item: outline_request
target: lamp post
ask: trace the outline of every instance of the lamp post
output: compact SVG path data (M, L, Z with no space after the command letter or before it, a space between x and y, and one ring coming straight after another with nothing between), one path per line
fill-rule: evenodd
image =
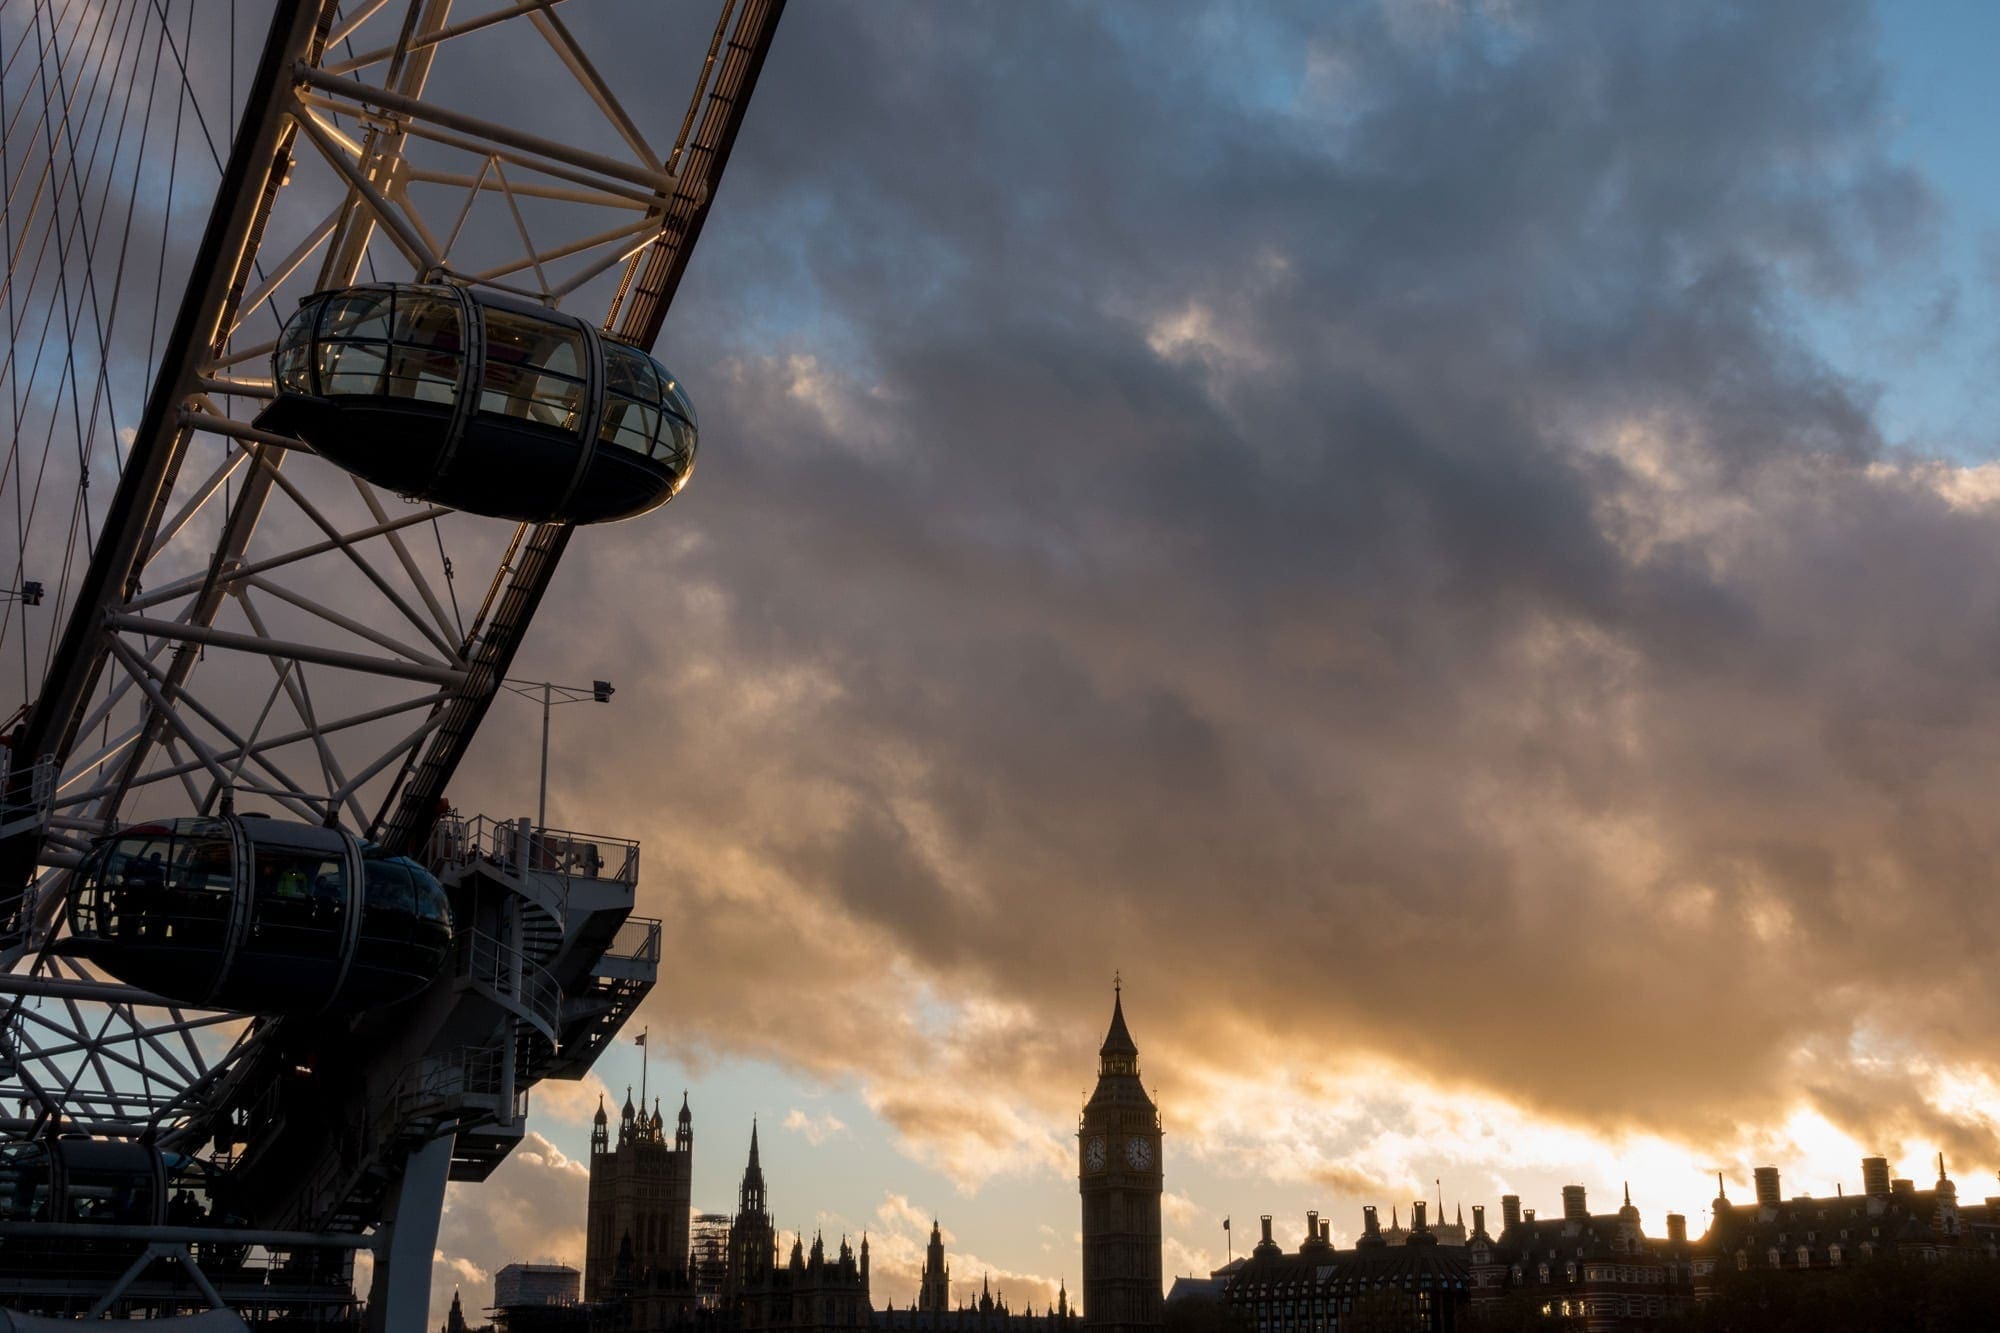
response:
M590 701L600 703L608 702L615 689L608 681L596 680L586 687L509 679L502 680L502 686L511 692L531 699L539 696L542 708L542 723L540 773L536 826L538 830L546 824L546 804L551 708L557 704Z

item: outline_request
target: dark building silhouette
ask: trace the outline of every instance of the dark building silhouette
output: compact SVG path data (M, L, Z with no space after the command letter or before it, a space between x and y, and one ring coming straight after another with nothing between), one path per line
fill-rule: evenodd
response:
M1112 1020L1100 1052L1100 1076L1082 1113L1079 1130L1079 1185L1082 1209L1083 1320L1092 1333L1150 1333L1162 1326L1161 1248L1162 1130L1158 1113L1140 1080L1137 1051L1122 1014L1122 989L1115 988Z
M951 1305L949 1271L940 1227L935 1218L915 1303L902 1311L891 1306L874 1314L873 1323L876 1330L906 1330L910 1333L1077 1333L1078 1316L1069 1308L1066 1289L1060 1289L1056 1302L1038 1315L1030 1304L1018 1312L1011 1309L1003 1293L995 1293L983 1277L979 1299Z
M866 1328L871 1318L868 1241L864 1235L857 1255L843 1236L835 1254L827 1255L822 1237L816 1235L808 1252L801 1237L795 1238L787 1264L779 1264L754 1124L750 1151L739 1194L739 1211L731 1227L723 1304L735 1327L746 1333L824 1333L828 1330Z
M925 1265L921 1275L917 1308L921 1313L942 1314L951 1308L949 1293L949 1266L945 1258L940 1226L935 1218L926 1254Z
M1473 1272L1473 1302L1483 1304L1522 1292L1553 1315L1585 1319L1588 1329L1643 1327L1685 1306L1692 1295L1692 1250L1682 1215L1669 1215L1667 1239L1647 1238L1627 1188L1622 1206L1612 1214L1590 1214L1583 1185L1564 1186L1562 1215L1544 1218L1521 1208L1517 1195L1502 1196L1503 1224L1497 1240L1486 1231L1484 1207L1474 1208L1474 1231L1467 1248Z
M1910 1180L1890 1180L1886 1159L1869 1157L1862 1162L1863 1191L1854 1195L1783 1197L1776 1167L1756 1168L1754 1202L1732 1202L1720 1178L1707 1233L1691 1241L1684 1216L1668 1214L1665 1237L1647 1237L1628 1193L1616 1214L1590 1214L1583 1186L1565 1186L1562 1217L1539 1218L1514 1196L1504 1196L1501 1234L1487 1235L1483 1209L1474 1208L1474 1232L1469 1244L1475 1303L1498 1301L1517 1294L1556 1313L1580 1318L1591 1332L1645 1329L1707 1298L1733 1274L1769 1269L1808 1282L1878 1259L2000 1261L2000 1196L1963 1206L1940 1158L1937 1185L1921 1191Z
M672 1142L667 1141L657 1101L650 1117L633 1105L628 1088L615 1145L611 1142L607 1114L601 1100L594 1122L590 1149L584 1300L598 1302L611 1294L611 1278L628 1243L636 1280L648 1281L651 1274L684 1274L688 1264L693 1148L691 1114L685 1095Z
M1448 1333L1457 1327L1468 1298L1470 1282L1467 1254L1463 1247L1444 1245L1427 1223L1425 1202L1412 1203L1411 1224L1398 1244L1390 1245L1372 1205L1363 1209L1363 1231L1352 1250L1337 1250L1330 1241L1330 1225L1315 1212L1308 1214L1306 1234L1298 1251L1287 1253L1273 1240L1271 1217L1262 1217L1262 1237L1247 1259L1218 1272L1224 1303L1241 1318L1246 1333L1335 1333L1357 1327Z

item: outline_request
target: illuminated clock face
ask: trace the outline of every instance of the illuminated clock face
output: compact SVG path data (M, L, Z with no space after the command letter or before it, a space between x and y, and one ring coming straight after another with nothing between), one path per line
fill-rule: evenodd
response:
M1107 1152L1106 1143L1103 1137L1097 1136L1089 1139L1085 1144L1084 1159L1087 1170L1098 1171L1104 1169L1107 1162Z
M1151 1165L1152 1153L1150 1142L1145 1138L1137 1136L1127 1139L1126 1150L1126 1158L1131 1167L1138 1170L1145 1170Z

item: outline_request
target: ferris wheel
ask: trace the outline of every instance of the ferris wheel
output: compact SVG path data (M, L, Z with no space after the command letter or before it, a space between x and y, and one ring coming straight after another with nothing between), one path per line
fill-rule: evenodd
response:
M22 681L0 785L0 1311L354 1320L356 1256L366 1255L370 1328L419 1326L446 1181L483 1179L522 1136L527 1090L537 1079L581 1076L653 984L661 927L634 917L637 844L451 811L443 798L578 528L649 514L688 483L699 441L694 395L652 352L772 43L783 0L721 0L719 15L646 0L278 0L267 33L239 29L236 7L191 0L20 0L0 7L0 177L5 183L0 406L10 417L0 499L15 528L13 571L0 595L0 661ZM651 124L662 69L684 77L689 96Z

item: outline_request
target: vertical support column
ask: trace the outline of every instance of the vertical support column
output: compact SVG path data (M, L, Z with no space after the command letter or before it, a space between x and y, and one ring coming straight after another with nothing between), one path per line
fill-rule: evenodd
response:
M504 938L509 951L504 960L505 974L503 980L506 992L518 1001L524 1000L523 905L519 895L509 893L504 913ZM517 1080L517 1057L520 1033L519 1023L510 1016L502 1021L498 1123L505 1128L512 1128L515 1122L514 1111Z
M454 1139L448 1135L431 1141L409 1155L385 1215L386 1242L377 1246L368 1302L368 1333L400 1333L429 1327L430 1280Z

